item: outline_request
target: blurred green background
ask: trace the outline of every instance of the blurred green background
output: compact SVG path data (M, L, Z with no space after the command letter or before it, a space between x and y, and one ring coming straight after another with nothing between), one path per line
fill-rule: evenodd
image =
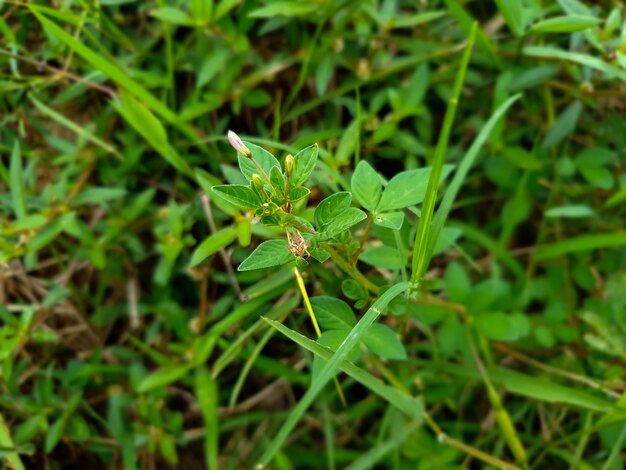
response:
M524 95L490 136L460 193L446 229L450 239L431 266L432 291L474 312L482 335L492 342L493 376L534 469L622 468L626 436L626 235L624 227L626 192L626 12L623 2L563 0L437 1L367 0L272 1L262 0L0 2L0 323L0 460L5 468L251 468L310 381L311 356L258 320L262 313L313 336L290 270L231 272L269 232L249 215L202 198L212 184L237 181L236 154L225 138L228 129L282 157L317 142L321 155L311 181L311 206L333 192L349 189L350 174L361 159L369 162L385 177L430 164L471 22L480 24L446 159L457 163L496 107L520 91ZM344 407L330 385L285 445L271 468L421 468L486 468L457 450L436 444L436 438L348 378L343 385L349 405ZM423 396L424 405L455 438L505 460L512 460L475 371L462 365L468 349L459 319L434 305L424 305L412 313L403 338L408 359L386 363L404 387ZM337 270L317 265L306 271L310 294L359 299ZM190 268L194 250L211 232L208 218L225 237L219 241L231 259L215 254ZM362 269L378 277L397 268L382 249L361 258ZM373 231L383 246L396 246L392 234L380 228Z

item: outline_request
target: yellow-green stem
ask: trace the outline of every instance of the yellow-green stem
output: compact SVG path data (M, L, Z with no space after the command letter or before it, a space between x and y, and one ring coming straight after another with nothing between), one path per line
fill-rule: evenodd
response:
M296 277L297 283L303 298L306 307L310 317L315 330L318 337L322 334L313 309L302 277L297 268L294 268L294 273ZM334 377L335 385L340 399L343 405L347 407L347 403L342 389L338 381L337 377Z
M380 288L369 280L359 271L340 255L335 249L323 241L319 246L328 252L331 258L338 267L372 293L378 295L380 291Z

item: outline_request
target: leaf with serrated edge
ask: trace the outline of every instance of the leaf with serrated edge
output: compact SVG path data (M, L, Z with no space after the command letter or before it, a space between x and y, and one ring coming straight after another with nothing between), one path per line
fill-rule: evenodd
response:
M371 211L375 210L380 200L382 192L382 185L380 177L376 171L366 161L361 161L357 166L351 178L351 190L359 204L363 207Z
M243 271L252 270L281 265L288 263L294 260L294 255L288 250L288 242L285 240L269 240L262 243L242 262L238 268L239 271Z
M422 202L425 196L431 169L431 167L412 170L399 173L390 180L382 195L376 210L380 212L390 211L404 208L412 206ZM453 168L452 165L444 165L440 181L443 181Z
M212 191L218 196L230 203L238 207L245 209L255 209L260 207L262 203L252 189L246 186L240 185L220 185L212 187Z
M281 169L281 166L278 160L269 152L261 147L246 141L244 143L251 153L254 159L268 176L270 175L272 167L275 166ZM255 174L262 176L260 171L251 159L241 154L238 154L238 158L239 166L241 171L248 181L252 181L252 175Z
M315 223L321 228L322 226L331 222L340 214L348 208L349 208L352 200L352 195L348 192L338 192L326 198L318 204L314 214Z
M352 310L349 305L339 299L327 296L312 297L310 300L317 319L321 327L326 330L342 330L352 328L356 323L356 318Z
M333 220L320 234L320 240L326 240L334 237L343 231L346 230L364 220L367 216L364 212L356 208L349 208L333 219Z
M317 160L319 148L317 144L314 144L299 151L294 157L295 165L293 173L291 177L292 185L299 186L305 183L313 171Z

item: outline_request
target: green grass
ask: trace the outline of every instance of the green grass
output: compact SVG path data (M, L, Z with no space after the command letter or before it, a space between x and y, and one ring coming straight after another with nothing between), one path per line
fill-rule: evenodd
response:
M624 120L626 64L626 10L617 2L436 0L431 2L332 0L325 2L224 0L110 1L2 3L0 21L0 384L0 468L276 468L390 468L621 469L626 453L626 236L624 230L626 127ZM234 151L226 137L230 129L240 135L255 161Z

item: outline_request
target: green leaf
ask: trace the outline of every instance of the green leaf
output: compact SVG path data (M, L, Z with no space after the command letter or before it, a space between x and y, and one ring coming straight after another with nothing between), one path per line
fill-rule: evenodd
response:
M597 188L608 190L612 188L614 184L614 175L609 169L598 166L579 166L578 170L588 183Z
M269 173L270 177L270 181L273 189L273 193L275 197L279 197L282 200L284 197L286 181L284 176L278 167L274 165Z
M188 374L191 366L186 364L184 365L173 365L157 371L145 377L137 386L137 393L145 393L151 390L168 385L180 379Z
M150 15L163 21L169 23L177 25L192 26L194 25L194 20L185 12L177 8L171 7L165 6L167 7L158 8L150 11Z
M63 436L63 433L65 429L66 421L65 417L63 416L56 420L52 426L48 430L45 440L44 449L46 454L51 453L54 449Z
M408 207L413 206L423 201L425 196L429 177L431 172L431 168L423 168L402 172L394 176L389 182L383 193L376 210L378 212L391 211ZM441 183L454 167L451 165L444 165L441 176L440 181Z
M590 16L568 15L548 19L537 22L531 27L531 31L537 33L570 33L578 31L582 31L596 26L600 23L600 19Z
M368 217L364 212L357 208L350 207L339 214L326 226L320 234L320 240L326 240L334 237L338 235L342 232L357 224Z
M373 169L369 163L365 161L361 161L356 167L351 179L351 187L352 193L361 206L370 211L375 210L380 200L382 193L382 186L381 179L377 172Z
M562 217L569 218L593 217L595 213L592 208L587 205L567 205L563 206L555 207L549 209L545 211L545 217L556 218Z
M111 145L105 142L92 133L87 130L83 127L39 101L33 96L29 94L28 98L42 113L48 116L60 124L74 132L82 138L86 139L110 153L121 159L122 158L119 152Z
M330 256L330 255L326 250L319 248L315 248L309 251L312 257L321 263L325 262Z
M344 279L342 282L342 291L344 295L348 298L352 300L358 300L367 299L368 295L366 289L353 279Z
M238 207L245 209L255 209L261 207L262 202L255 192L249 187L241 185L218 185L211 188L213 193L230 203Z
M27 214L25 200L25 196L24 179L21 158L21 154L19 142L15 139L11 155L10 166L10 172L11 192L13 207L15 213L18 220L24 219Z
M326 357L328 362L296 406L291 412L276 436L271 442L261 457L259 463L264 466L269 464L291 433L306 411L329 381L335 376L339 368L355 371L349 366L345 366L344 362L354 347L362 338L365 333L380 314L394 298L411 287L409 282L396 284L382 294L380 298L372 305L352 330L335 354ZM292 338L297 338L299 343L309 344L304 337L295 333L292 337L290 331L278 323L265 319L275 328ZM407 403L403 400L409 399L414 403L420 403L396 391L384 399L390 400L398 398L398 394L402 397L399 401ZM421 420L423 407L419 405L410 415L415 419ZM384 389L384 393L389 393L390 386Z
M314 214L314 219L315 223L320 229L325 225L331 222L340 214L349 208L352 200L352 195L348 192L338 192L326 198L318 204Z
M387 246L376 246L366 250L360 255L359 259L369 265L389 269L402 269L406 264L406 260L403 259L399 251L395 248Z
M355 380L363 385L389 403L410 418L417 422L420 422L423 414L423 405L418 399L405 394L392 387L388 386L368 372L345 360L340 363L339 368ZM267 318L263 318L264 321L302 347L315 354L315 356L328 360L333 356L333 351L306 337L290 329L278 322Z
M602 72L606 74L607 78L618 78L622 80L626 80L626 71L610 64L599 58L586 54L567 51L553 47L547 46L526 46L522 51L524 55L532 57L561 60L576 63Z
M14 470L24 470L25 468L17 451L13 451L9 450L15 448L13 440L11 436L10 428L4 420L1 413L0 415L0 447L3 448L0 455L2 455L3 460L3 464Z
M223 248L227 246L234 241L238 234L235 226L229 226L219 230L207 238L197 247L192 256L190 264L191 267L198 265L208 257Z
M320 345L324 346L334 351L338 349L350 332L350 327L349 329L339 330L332 330L323 332L318 338L317 341ZM314 358L312 370L312 381L316 381L327 362L327 360L319 356L315 356ZM356 362L358 359L360 351L357 344L352 350L346 359L348 362Z
M522 95L515 95L499 106L482 129L463 158L449 186L444 195L437 211L433 218L431 232L428 239L423 262L417 267L414 259L413 266L414 276L417 269L417 277L421 278L431 260L445 223L453 205L455 199L473 163L478 155L480 150L495 126L498 122L512 105ZM468 231L464 228L464 232ZM513 263L516 261L511 259Z
M303 199L309 195L310 194L310 190L306 187L298 186L299 187L294 187L290 188L289 195L290 201L292 202L296 202Z
M27 5L39 21L51 35L55 37L68 46L91 65L131 94L136 98L144 103L167 121L177 127L189 138L196 143L200 140L196 131L189 125L178 121L178 115L167 107L164 103L136 81L129 77L125 68L112 61L110 57L101 56L85 45L82 40L69 34L55 23L40 13L45 11L49 15L57 12L52 9L48 9L35 5ZM67 22L67 17L62 19ZM83 20L79 19L81 25Z
M218 470L218 444L219 432L218 401L219 397L216 383L211 374L205 367L199 367L196 372L195 383L195 393L203 419L205 427L205 462L209 470Z
M187 163L169 143L166 132L161 123L147 107L137 100L129 93L122 89L120 92L120 100L113 103L118 111L131 126L167 161L171 164L179 171L192 176L193 172Z
M293 186L300 186L305 183L313 171L317 160L319 149L318 144L314 144L299 151L294 157L295 161L295 165L290 184Z
M401 360L406 359L407 355L404 347L398 336L395 332L385 325L380 323L375 323L370 326L363 336L363 341L369 350L373 353L385 359L394 359Z
M593 11L583 3L578 0L557 0L559 4L564 11L570 15L578 15L590 17L593 17Z
M471 286L470 280L464 268L458 262L451 262L446 268L444 277L446 285L446 291L449 299L454 302L462 304L467 298L470 292Z
M573 253L590 251L603 248L626 246L626 233L622 232L615 232L617 233L593 234L583 235L566 239L552 244L538 246L535 253L535 259L541 261L561 256L566 254Z
M523 34L525 29L523 5L521 0L496 0L497 7L504 18L510 30L515 36L519 37Z
M114 187L103 187L89 186L72 199L72 205L99 204L110 200L119 199L125 196L127 192L126 188Z
M214 0L190 0L189 5L190 11L194 19L198 25L206 25L210 22L213 11L214 4Z
M348 127L343 130L341 139L334 154L335 163L338 167L347 164L351 161L351 157L354 155L357 144L358 146L359 128L359 121L355 118Z
M567 404L598 412L607 413L616 410L614 403L597 396L569 387L552 382L548 380L517 372L500 367L494 367L489 370L489 377L495 383L500 384L513 393L535 399L539 401L561 404ZM460 365L445 362L436 364L435 368L440 368L443 373L464 377L480 379L480 372L473 366L467 364Z
M474 319L474 324L477 330L486 338L498 341L515 341L527 335L530 329L528 321L523 314L509 315L499 312L490 312L478 315Z
M251 153L254 159L268 176L270 175L273 166L277 166L280 170L281 166L278 160L270 153L261 147L244 140L244 143ZM241 171L249 182L252 180L252 175L256 174L263 178L263 176L260 171L251 159L242 154L238 153L238 160Z
M458 240L463 233L462 229L455 227L443 227L439 234L439 236L435 245L433 253L434 256L444 253L447 250Z
M289 251L287 240L269 240L262 243L242 262L238 268L239 271L244 271L276 266L288 263L295 260L294 255Z
M351 329L356 323L356 318L350 306L339 299L327 296L312 297L310 300L317 319L321 327L325 330L342 330Z
M387 213L382 213L374 215L374 224L379 226L388 228L396 230L400 230L403 224L405 217L404 212L389 212Z
M323 96L327 88L334 71L335 65L335 59L333 55L329 54L325 54L322 58L315 69L315 83L316 91L318 96Z
M296 17L300 16L309 15L319 8L316 4L304 1L278 1L252 11L249 16L255 18L272 18L278 16Z

